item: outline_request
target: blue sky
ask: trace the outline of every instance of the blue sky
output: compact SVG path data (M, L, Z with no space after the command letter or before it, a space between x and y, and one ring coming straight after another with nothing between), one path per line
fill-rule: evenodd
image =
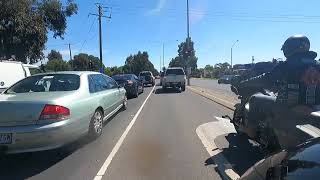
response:
M207 64L213 65L220 62L230 62L230 48L235 41L239 40L234 49L234 64L251 62L251 57L255 56L256 61L270 60L274 57L283 58L281 46L288 36L296 34L305 34L311 39L311 50L320 51L320 42L319 37L320 29L319 0L270 0L266 1L248 0L190 0L190 30L192 39L195 43L196 53L199 59L198 66L203 67ZM162 54L162 44L165 43L165 65L169 63L170 59L177 55L177 45L186 38L186 0L113 0L102 0L98 1L76 0L79 6L79 13L68 19L68 27L64 39L53 39L51 32L46 47L46 53L52 49L60 50L66 60L69 60L67 43L71 43L73 55L81 52L99 56L98 37L98 24L97 17L87 15L98 11L93 2L100 2L107 6L113 7L111 20L103 19L103 58L105 66L118 66L123 65L126 57L139 51L148 51L151 59L156 68L159 68L160 58ZM110 15L107 11L105 15Z

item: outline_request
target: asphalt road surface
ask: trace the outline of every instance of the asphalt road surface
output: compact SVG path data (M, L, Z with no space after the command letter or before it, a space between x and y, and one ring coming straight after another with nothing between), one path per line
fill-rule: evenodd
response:
M196 133L196 128L202 124L209 122L215 121L215 116L221 116L227 114L231 114L231 111L187 90L181 93L171 90L164 92L158 85L153 89L152 87L146 88L144 93L137 98L129 100L128 109L117 114L105 125L103 134L100 138L93 142L89 142L84 138L73 144L62 149L48 151L5 156L1 157L0 172L0 179L26 179L53 180L60 179L91 180L95 178L102 179L110 179L114 180L121 179L182 179L221 179L216 170L215 166ZM96 176L102 166L105 168L102 175ZM149 99L145 100L151 92ZM144 104L143 109L139 108ZM129 125L131 128L127 132ZM122 136L126 133L125 137Z
M230 84L218 84L217 80L213 80L201 79L194 78L190 80L190 84L194 86L196 86L209 89L214 90L221 93L227 93L229 95L234 96L234 93L232 92L230 88Z

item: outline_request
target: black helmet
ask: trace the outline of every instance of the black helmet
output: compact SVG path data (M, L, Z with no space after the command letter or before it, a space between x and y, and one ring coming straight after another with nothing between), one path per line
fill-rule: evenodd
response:
M287 58L297 53L306 52L308 52L310 49L310 42L308 38L306 36L302 35L296 35L288 38L283 45L281 49L283 52L285 57Z

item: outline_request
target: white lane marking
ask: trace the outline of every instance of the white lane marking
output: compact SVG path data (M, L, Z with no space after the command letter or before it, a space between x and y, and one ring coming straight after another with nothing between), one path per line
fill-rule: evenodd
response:
M214 139L223 134L228 133L235 132L234 127L232 127L228 124L224 124L229 122L227 121L229 120L222 118L216 117L214 118L217 118L218 122L212 122L203 124L198 127L197 126L196 132L198 136L203 144L205 148L211 157L217 165L217 167L221 173L224 179L238 180L241 177L232 169L230 164L224 156L221 151L214 142Z
M137 118L141 112L147 101L153 92L155 88L155 86L154 86L149 94L137 112L126 129L123 133L122 135L114 147L109 155L100 169L94 178L94 180L101 180L102 178L105 174L113 158L116 154L121 146L123 142L130 130L133 126L137 119Z

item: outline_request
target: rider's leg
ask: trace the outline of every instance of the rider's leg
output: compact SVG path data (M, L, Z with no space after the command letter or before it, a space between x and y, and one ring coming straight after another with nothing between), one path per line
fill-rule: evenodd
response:
M248 118L247 127L254 133L256 132L259 122L264 120L268 117L273 116L272 109L273 108L275 107L276 103L276 98L273 96L271 96L265 95L261 93L257 93L250 98L249 103L250 106L249 107ZM253 136L254 134L253 133L252 135Z

